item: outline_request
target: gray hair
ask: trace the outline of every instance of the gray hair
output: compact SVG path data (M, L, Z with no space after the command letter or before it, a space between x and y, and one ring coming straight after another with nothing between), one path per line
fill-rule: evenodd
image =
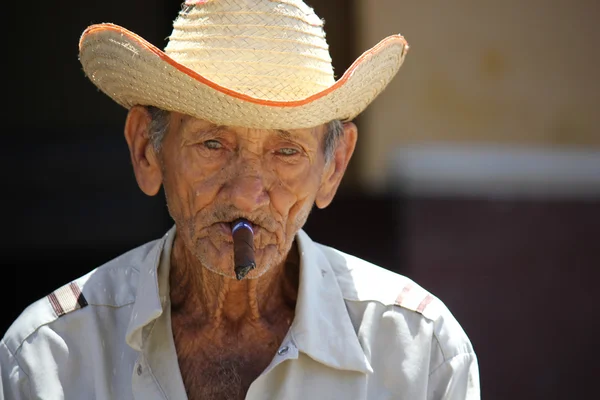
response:
M331 120L327 125L327 130L324 139L324 148L325 160L326 164L329 164L337 147L338 143L344 132L343 127L343 123L339 120Z
M151 120L148 129L148 137L153 146L155 151L159 153L161 149L163 139L167 132L169 127L169 120L170 112L153 106L147 106L146 108L150 114Z
M147 109L151 117L151 121L148 130L148 136L156 152L160 152L163 139L168 129L170 112L153 106L148 106ZM324 152L326 164L328 164L332 158L340 138L343 134L343 123L339 120L332 120L327 125L327 131L324 138Z

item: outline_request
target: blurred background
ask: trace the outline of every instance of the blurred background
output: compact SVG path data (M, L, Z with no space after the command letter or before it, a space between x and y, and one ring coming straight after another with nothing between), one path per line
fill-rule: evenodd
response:
M594 397L600 310L596 287L600 279L600 57L599 2L592 0L519 0L491 1L307 0L324 20L337 77L363 52L389 34L402 33L412 47L399 75L356 122L359 128L359 144L337 198L327 210L314 210L305 228L313 238L412 278L445 302L469 334L479 358L483 399L582 399ZM111 0L88 2L64 0L23 5L8 16L4 58L8 95L1 157L6 209L3 252L1 335L28 304L129 249L161 236L171 225L163 196L147 197L136 186L122 129L126 111L100 92L84 76L77 58L79 36L89 23L112 22L128 27L162 49L181 3L173 0Z

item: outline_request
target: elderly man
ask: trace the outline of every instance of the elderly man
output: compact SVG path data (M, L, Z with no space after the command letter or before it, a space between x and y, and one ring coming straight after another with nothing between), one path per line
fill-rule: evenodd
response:
M401 35L390 36L365 53L335 82L321 20L301 0L209 0L184 3L164 52L128 30L113 24L94 25L85 30L80 41L80 59L87 77L105 93L129 110L124 130L137 183L142 191L152 197L163 187L174 226L163 238L136 248L60 288L26 308L0 342L1 392L4 399L411 399L479 399L478 363L469 339L444 304L409 279L310 240L302 228L313 206L327 207L333 199L357 143L357 129L351 121L385 88L401 66L408 48ZM246 251L251 263L238 270L234 221L242 220L246 234Z

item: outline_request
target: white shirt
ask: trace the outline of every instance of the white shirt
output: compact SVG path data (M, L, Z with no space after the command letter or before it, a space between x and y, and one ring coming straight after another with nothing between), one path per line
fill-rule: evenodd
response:
M326 246L314 243L302 229L297 235L300 254L300 282L294 321L271 363L250 386L246 399L256 400L273 399L344 399L475 400L480 398L477 357L466 334L448 309L441 301L407 278ZM163 238L146 244L126 253L32 304L16 319L0 342L0 399L119 399L187 399L179 368L170 323L170 306L168 281L170 252L175 230L174 226Z

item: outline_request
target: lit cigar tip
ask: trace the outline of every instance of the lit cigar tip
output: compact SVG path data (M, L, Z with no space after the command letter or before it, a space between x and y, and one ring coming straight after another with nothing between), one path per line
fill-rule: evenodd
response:
M237 279L239 281L245 278L250 271L255 268L255 263L251 263L250 265L243 266L239 265L235 267L236 280Z

